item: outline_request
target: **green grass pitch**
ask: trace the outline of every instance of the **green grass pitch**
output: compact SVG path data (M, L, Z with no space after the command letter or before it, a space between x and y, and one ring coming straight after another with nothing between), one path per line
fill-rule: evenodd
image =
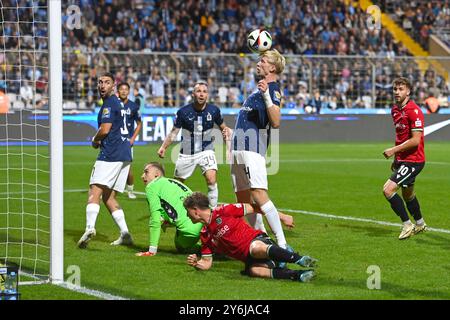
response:
M426 146L427 164L416 182L416 190L427 225L444 231L430 231L403 241L397 240L401 227L290 212L295 217L296 227L285 232L288 243L301 253L310 255L320 260L316 280L306 284L285 280L255 279L240 275L243 266L241 262L224 259L216 259L212 269L206 272L197 271L187 265L185 255L176 253L173 243L174 228L162 233L158 255L154 257L135 257L135 253L148 247L148 208L143 194L133 201L121 194L119 201L125 212L128 225L135 241L135 247L113 247L109 244L119 236L117 228L103 204L97 222L97 235L85 250L76 249L76 243L85 229L85 210L89 177L97 152L89 147L64 147L64 226L65 268L72 265L80 266L82 286L130 299L275 299L292 300L315 299L450 299L450 289L447 275L450 270L450 221L449 217L450 199L450 143L437 143L427 142ZM336 143L286 144L280 145L280 169L277 175L269 176L269 195L278 208L397 223L401 222L382 195L382 187L390 173L390 160L383 159L382 152L391 142L381 143ZM21 287L22 299L86 299L91 297L48 285ZM135 146L133 168L136 190L142 192L143 184L139 179L145 162L157 160L157 145ZM220 202L235 202L228 165L220 165L218 174L219 198ZM369 266L379 266L381 273L381 289L370 290L367 286ZM205 181L198 170L186 183L194 190L206 191ZM173 173L174 165L166 158L164 162L169 176Z

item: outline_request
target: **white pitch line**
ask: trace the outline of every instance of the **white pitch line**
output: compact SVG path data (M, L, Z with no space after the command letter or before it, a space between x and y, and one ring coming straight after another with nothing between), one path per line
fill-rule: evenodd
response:
M383 162L389 164L391 160L381 159L283 159L278 161L281 163L328 163L328 162L332 163L336 163L343 162L341 163L353 162L357 163L358 162L363 162L361 163L368 162ZM441 162L427 161L426 164L431 165L440 165L449 166L450 162Z
M286 209L280 208L279 210L283 212L288 212L297 213L316 216L333 219L347 220L352 221L365 222L377 224L381 225L401 227L402 225L403 224L376 220L370 219L353 217L349 216L341 216L322 213L317 212L303 211L305 210ZM450 230L445 229L435 228L428 227L428 230L437 232L450 234Z
M102 291L90 289L85 287L80 287L66 282L56 283L52 283L47 280L43 280L33 275L26 272L21 271L20 274L34 279L37 281L28 281L19 283L20 286L26 285L47 284L51 284L72 291L96 297L105 300L130 300L129 298L113 295Z

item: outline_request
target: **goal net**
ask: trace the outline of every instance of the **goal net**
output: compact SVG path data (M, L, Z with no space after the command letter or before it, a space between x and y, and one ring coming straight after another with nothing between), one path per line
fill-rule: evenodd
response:
M49 53L49 24L48 1L30 0L0 0L0 157L0 263L4 265L17 265L22 273L37 279L51 279L52 244L51 227L52 222L51 211L52 190L51 186L52 158L50 119L53 115L49 85L51 59Z

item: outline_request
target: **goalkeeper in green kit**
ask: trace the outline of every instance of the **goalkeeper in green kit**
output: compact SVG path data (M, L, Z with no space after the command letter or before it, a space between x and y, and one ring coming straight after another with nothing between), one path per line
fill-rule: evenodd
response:
M200 234L202 227L201 223L193 223L189 218L183 204L184 199L193 193L192 191L182 183L173 179L166 178L164 169L160 163L156 162L151 162L145 165L143 173L141 177L146 186L145 191L149 206L150 212L150 220L149 224L150 238L149 251L135 254L138 256L154 256L157 252L162 224L168 223L175 226L176 230L175 243L176 249L181 253L188 253L197 250L196 245L199 240Z

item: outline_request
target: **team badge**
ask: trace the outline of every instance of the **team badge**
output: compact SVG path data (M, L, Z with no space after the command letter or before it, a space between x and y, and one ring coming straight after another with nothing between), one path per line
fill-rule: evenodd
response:
M102 112L102 118L110 118L110 108L104 108Z
M215 220L218 225L220 225L222 223L222 219L219 217L217 218L215 219L217 220Z
M212 120L212 116L208 111L207 117L207 121L211 121Z
M275 91L274 93L275 97L279 100L281 99L281 93L279 91Z

